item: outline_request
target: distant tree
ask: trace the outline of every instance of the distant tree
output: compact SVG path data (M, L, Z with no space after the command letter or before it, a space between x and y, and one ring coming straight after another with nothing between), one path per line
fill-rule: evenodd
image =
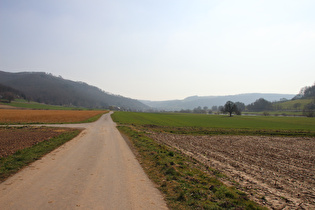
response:
M315 100L310 103L304 106L303 112L303 116L304 115L308 117L315 117Z
M244 103L240 102L235 102L235 104L237 107L237 111L235 112L237 115L241 115L242 111L244 111L246 106L245 105Z
M301 89L298 95L297 95L292 99L308 98L315 97L315 84L312 86L308 86L301 88Z
M198 106L198 107L193 109L194 114L195 113L199 113L197 114L203 113L203 111L201 107L202 106Z
M3 94L3 99L7 100L8 103L12 103L10 102L15 99L14 94L10 92L7 92Z
M313 86L309 87L306 88L304 92L304 98L315 98L315 83Z
M182 109L178 112L183 113L191 113L193 112L189 109L183 110L185 109Z
M238 111L237 108L236 104L235 103L231 101L227 101L225 105L224 106L224 113L229 113L230 118L231 117L233 112L236 113Z
M224 106L219 106L218 109L218 111L224 113Z
M259 99L255 101L255 102L248 105L247 104L247 109L251 111L261 111L272 110L272 103L262 98Z
M298 109L301 107L301 103L295 103L294 105L293 103L293 108Z
M211 110L212 108L212 111L217 111L218 110L218 106L212 106Z

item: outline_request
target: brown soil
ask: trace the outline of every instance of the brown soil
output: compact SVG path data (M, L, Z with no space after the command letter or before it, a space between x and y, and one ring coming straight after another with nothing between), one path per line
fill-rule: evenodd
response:
M34 145L38 143L43 141L48 140L72 129L67 128L56 128L36 127L0 127L0 158L13 154L17 151Z
M315 138L295 137L272 137L250 136L204 136L178 135L162 133L154 133L150 136L156 140L179 149L185 153L200 161L206 165L221 171L239 184L232 184L248 193L252 199L261 204L273 209L315 209ZM226 178L224 182L231 184Z

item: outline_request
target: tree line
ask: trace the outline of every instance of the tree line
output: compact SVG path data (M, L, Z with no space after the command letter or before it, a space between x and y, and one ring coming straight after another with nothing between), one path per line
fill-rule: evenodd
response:
M212 114L214 113L218 114L222 113L225 114L229 114L229 117L230 116L234 115L232 114L241 115L243 111L254 112L264 112L264 115L268 115L268 111L273 111L277 110L277 106L274 106L274 103L271 102L264 99L265 98L262 98L258 99L254 102L250 104L246 105L245 104L241 102L237 102L227 101L224 106L212 106L212 108L208 108L207 106L203 107L199 106L191 110L189 109L183 109L178 112L185 113L207 114ZM315 97L314 100L310 103L305 105L302 110L304 116L311 117L315 117ZM297 108L301 107L301 103L297 103L292 106Z

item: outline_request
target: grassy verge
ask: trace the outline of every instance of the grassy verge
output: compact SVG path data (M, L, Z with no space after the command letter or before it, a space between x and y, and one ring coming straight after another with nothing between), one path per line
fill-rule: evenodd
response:
M208 172L204 172L197 162L175 150L163 145L159 144L145 135L145 134L126 126L118 126L119 130L128 136L132 142L133 147L136 149L140 162L148 175L158 186L159 190L164 194L169 207L172 209L265 209L257 204L249 200L246 194L232 187L229 187L220 182L218 178L223 175L216 171L208 168Z
M76 136L82 131L80 130L76 130L70 132L64 133L59 136L46 141L41 142L31 147L18 151L14 154L7 157L0 158L0 182L4 181L6 178L15 173L25 166L37 160L46 154L52 151L66 142L72 139Z

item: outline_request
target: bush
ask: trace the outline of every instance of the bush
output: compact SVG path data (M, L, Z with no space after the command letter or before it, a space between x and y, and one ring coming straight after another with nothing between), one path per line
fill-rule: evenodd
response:
M304 116L311 117L315 117L315 100L310 103L304 106L303 113Z
M269 116L270 115L269 112L263 112L264 117L265 116Z

